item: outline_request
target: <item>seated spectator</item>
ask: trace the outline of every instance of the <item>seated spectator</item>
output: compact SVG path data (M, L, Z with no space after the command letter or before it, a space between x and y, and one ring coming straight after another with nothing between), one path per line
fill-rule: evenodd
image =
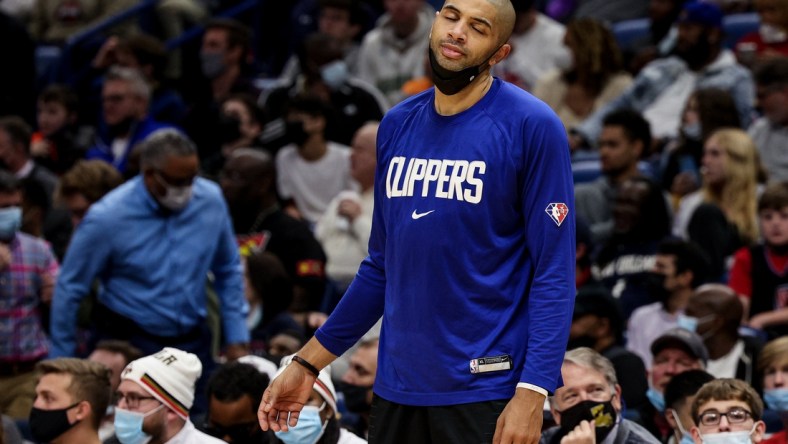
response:
M546 102L559 116L567 129L574 127L596 111L623 93L632 84L632 78L624 69L621 53L612 32L601 23L589 18L572 20L567 26L563 40L570 53L570 66L563 66L558 70L554 70L539 78L533 90L534 95ZM649 150L651 146L645 146L644 153Z
M316 97L308 96L294 99L288 106L286 121L292 143L282 148L276 155L277 189L280 197L285 203L286 212L313 225L322 216L332 199L343 191L358 188L350 174L350 147L326 140L328 117L328 111L324 103Z
M618 384L616 374L610 361L598 353L588 348L582 347L566 352L561 370L564 385L556 390L553 396L549 396L550 408L557 425L543 432L540 443L545 444L596 442L603 443L608 436L613 436L613 442L630 443L658 443L660 442L641 426L627 419L621 418L622 409L621 388Z
M788 335L766 343L759 356L758 367L762 380L764 392L763 398L768 409L779 414L782 424L782 429L762 442L769 444L786 444L788 440Z
M310 396L300 413L297 425L286 431L279 431L275 432L276 437L286 444L363 444L367 441L340 427L337 405L337 394L331 379L331 373L330 364L321 370L315 382ZM288 365L292 364L292 355L283 360L279 373Z
M288 83L281 83L276 87L261 96L260 101L265 104L269 120L264 130L263 139L265 146L275 152L283 145L294 141L287 140L286 127L283 122L287 120L288 104L295 98L301 96L315 97L323 102L327 111L325 136L328 140L349 146L356 131L365 123L371 120L380 120L388 107L385 98L375 87L350 74L342 57L340 43L331 36L323 34L312 34L305 39L299 48L298 55L301 72L294 80Z
M625 63L629 72L636 74L647 64L656 59L669 56L675 45L678 32L676 23L683 8L685 0L653 0L649 2L648 11L649 27L647 36L636 39L623 47Z
M166 347L159 352L133 361L124 369L116 396L117 406L115 410L115 440L109 439L109 444L117 442L124 444L150 441L165 444L187 443L202 444L220 444L224 442L197 430L188 417L195 397L195 385L202 372L202 365L196 355L173 348Z
M755 390L744 382L736 379L719 379L706 383L697 393L691 411L696 424L691 431L695 444L700 444L706 442L746 442L757 443L762 442L765 426L761 419L763 411L763 403Z
M610 361L613 366L622 390L622 398L628 410L628 418L637 420L642 415L641 410L647 411L648 400L645 395L648 388L647 373L643 361L636 355L623 347L623 330L625 325L622 312L617 300L612 297L606 288L599 286L589 286L580 290L576 297L567 350L571 350L580 347L588 347L599 353Z
M65 85L50 85L42 91L38 98L38 106L37 119L38 131L33 133L30 145L30 150L35 162L60 175L69 169L80 159L84 156L94 132L84 126L77 126L78 112L78 98L75 92Z
M130 154L136 145L141 142L151 133L168 125L157 122L149 115L149 109L151 94L151 89L138 70L130 68L112 67L107 74L102 89L102 108L103 118L107 125L107 131L87 153L85 158L102 160L114 166L121 174L125 173Z
M675 137L680 126L681 113L691 93L697 89L716 87L729 92L734 101L743 125L749 125L753 105L754 87L749 71L737 63L732 52L723 47L722 28L722 13L719 7L710 2L692 1L686 3L680 16L676 46L671 57L655 60L644 67L632 84L623 94L600 109L575 128L572 145L577 146L595 141L600 130L600 124L604 116L614 109L631 108L641 112L650 123L653 136L658 140Z
M652 367L650 346L656 338L669 329L678 326L678 318L684 310L693 290L705 282L708 270L708 261L704 253L694 244L678 240L669 239L661 242L658 247L653 268L646 277L649 293L656 302L643 306L635 310L629 320L627 332L627 348L637 354L643 361L647 369Z
M368 123L357 131L352 143L350 160L351 164L350 171L351 176L361 187L360 193L352 190L342 192L333 199L317 223L315 230L315 236L321 243L327 255L327 274L337 287L337 296L341 296L353 280L361 262L368 254L367 247L369 240L372 220L373 198L373 189L376 166L376 140L379 123Z
M349 359L349 365L341 380L340 390L343 395L345 408L353 415L357 415L357 419L352 422L343 417L343 423L360 436L368 436L369 417L373 400L373 390L377 369L379 341L378 337L371 337L360 341Z
M602 244L611 237L613 226L612 209L620 188L627 179L641 175L637 163L649 149L651 142L651 133L647 122L636 112L629 110L618 110L605 117L599 141L599 164L603 176L592 182L578 184L575 188L575 202L577 214L588 224L595 243Z
M691 407L698 390L706 383L715 380L713 376L702 370L688 370L672 378L665 389L665 417L672 430L672 433L666 444L690 444L694 443L690 432L695 423L691 413Z
M612 211L613 217L613 234L603 247L597 257L592 269L594 276L604 284L620 302L626 322L636 308L654 302L643 278L652 270L659 242L668 234L670 221L666 202L659 188L647 178L635 176L621 183Z
M389 106L393 106L405 98L401 88L407 81L421 76L423 55L428 49L428 39L435 13L431 5L426 0L404 0L395 2L385 2L386 13L378 20L377 26L364 37L358 57L358 77L374 86L387 97ZM394 58L398 63L391 63Z
M757 204L759 161L754 143L744 131L736 129L721 129L712 134L705 143L702 165L703 184L701 189L684 197L681 201L673 225L673 235L693 241L704 250L712 261L710 272L713 279L723 276L725 272L725 260L739 248L758 239Z
M239 148L249 148L260 149L263 145L260 139L264 119L263 112L252 97L244 94L233 94L221 103L218 130L221 143L220 149L202 161L201 169L207 176L217 176L232 153Z
M725 90L713 88L695 90L688 100L684 109L678 137L667 144L663 150L662 185L663 189L670 191L673 198L674 208L677 207L679 199L701 187L701 169L704 145L711 134L722 128L740 128L740 122L733 100Z
M516 17L513 33L509 41L512 46L512 50L508 57L497 64L493 69L494 73L509 82L530 91L544 75L556 69L565 68L571 57L569 49L562 43L565 33L565 27L539 11L536 0L516 0L511 3L515 7Z
M279 206L276 191L277 172L271 155L260 150L238 149L230 157L222 172L220 182L232 219L237 242L243 255L248 255L260 250L272 253L281 261L293 286L292 293L292 304L287 307L293 312L302 313L320 308L325 290L325 275L324 270L326 258L321 246L305 223L290 216ZM280 306L285 301L277 301L275 305ZM276 316L273 308L270 316ZM248 262L253 267L255 262Z
M218 368L211 377L207 386L209 405L207 416L205 422L205 432L226 442L236 444L250 443L259 444L273 443L277 442L272 431L263 432L259 426L257 418L257 408L270 379L251 365L238 362L231 362Z
M743 299L747 322L750 327L766 331L773 338L788 334L788 300L783 287L788 277L785 272L788 261L788 182L781 182L770 185L765 189L758 202L758 216L764 241L756 245L736 251L728 285Z
M270 339L268 342L268 357L273 362L281 362L284 357L291 355L300 350L307 341L306 337L301 329L291 329L283 328L277 331L272 331Z
M652 366L649 370L649 388L647 396L653 408L651 415L642 418L646 428L661 439L666 439L671 433L671 426L666 421L664 416L666 407L664 394L666 387L675 376L689 370L704 370L708 360L708 352L703 343L702 338L695 333L682 328L674 328L667 331L653 342L651 348L653 357Z
M29 420L30 431L36 442L64 444L99 444L98 428L110 402L111 389L109 370L99 363L73 358L62 358L39 362L35 368L41 375L35 389L36 394Z
M759 16L760 26L757 32L750 33L741 38L736 44L735 49L739 62L751 68L761 62L779 57L788 56L788 2L784 0L753 0L754 7Z
M739 335L739 329L743 315L742 304L734 291L722 284L707 284L698 288L688 301L684 316L679 317L679 326L692 330L702 337L710 358L705 369L716 378L736 378L742 380L760 392L761 385L757 373L757 360L762 344L755 337Z
M80 160L61 177L56 194L56 201L66 207L70 213L72 226L76 228L82 221L91 205L122 183L122 177L115 168L103 161L97 160Z
M756 120L748 130L757 148L765 169L768 173L770 181L788 181L788 162L786 158L784 149L788 144L788 90L788 57L780 57L768 61L757 67L754 72L757 89L758 106L762 109L763 116Z
M109 370L110 384L110 393L115 394L120 384L122 372L129 363L143 356L141 351L127 342L115 340L105 340L99 342L87 358L88 361L100 363ZM112 400L113 405L111 405L103 416L98 431L99 437L102 442L114 435L114 400Z

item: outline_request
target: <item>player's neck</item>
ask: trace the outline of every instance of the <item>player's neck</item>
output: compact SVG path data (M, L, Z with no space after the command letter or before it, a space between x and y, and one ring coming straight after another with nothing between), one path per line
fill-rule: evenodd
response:
M449 116L457 114L468 109L482 99L490 89L494 80L487 69L484 73L480 74L477 78L461 91L453 95L445 95L435 88L435 108L437 113L444 116Z

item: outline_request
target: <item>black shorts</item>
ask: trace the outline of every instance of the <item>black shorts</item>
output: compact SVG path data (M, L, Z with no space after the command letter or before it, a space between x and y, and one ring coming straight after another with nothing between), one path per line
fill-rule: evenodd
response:
M373 444L487 444L492 443L497 420L509 400L498 400L446 406L411 406L394 403L374 395L369 421L368 443Z

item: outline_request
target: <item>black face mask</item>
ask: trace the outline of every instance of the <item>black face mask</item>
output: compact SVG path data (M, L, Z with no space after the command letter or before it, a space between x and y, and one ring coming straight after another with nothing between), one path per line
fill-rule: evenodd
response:
M563 437L568 434L584 420L588 421L595 420L596 443L601 443L616 425L617 415L611 401L601 402L586 400L561 412L561 433Z
M240 424L224 427L216 425L206 425L204 429L206 433L217 438L222 439L226 437L230 437L232 444L258 444L264 442L263 438L264 434L256 421L254 423Z
M662 273L650 272L646 272L644 279L644 284L649 294L653 299L654 301L661 302L666 301L670 294L670 293L665 287L666 276Z
M217 134L221 144L225 144L233 142L241 138L240 121L237 117L221 113L219 117L217 128Z
M286 121L286 136L289 141L295 145L302 146L306 141L309 137L309 135L304 129L304 125L302 121Z
M357 413L367 413L371 411L371 406L367 401L367 395L370 390L372 390L372 386L359 386L345 383L341 383L339 389L344 395L346 407L350 412Z
M445 95L453 95L459 92L466 87L480 74L490 67L488 63L491 58L495 55L500 47L494 51L491 55L478 65L469 67L459 71L453 71L440 66L431 47L428 50L433 82L438 89Z
M36 442L47 443L55 439L70 429L80 421L70 423L66 412L80 403L78 402L70 406L62 409L50 410L44 410L34 407L32 409L29 418L29 425L32 435Z
M137 121L132 117L127 117L117 123L112 125L108 124L108 131L110 136L114 138L119 137L126 136L130 134L132 127Z

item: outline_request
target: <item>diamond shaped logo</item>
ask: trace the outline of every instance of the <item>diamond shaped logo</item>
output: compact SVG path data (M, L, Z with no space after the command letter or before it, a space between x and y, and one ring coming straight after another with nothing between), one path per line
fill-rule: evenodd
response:
M566 218L568 216L569 210L567 205L563 203L550 203L545 210L549 217L555 222L557 226L561 227L560 226Z

